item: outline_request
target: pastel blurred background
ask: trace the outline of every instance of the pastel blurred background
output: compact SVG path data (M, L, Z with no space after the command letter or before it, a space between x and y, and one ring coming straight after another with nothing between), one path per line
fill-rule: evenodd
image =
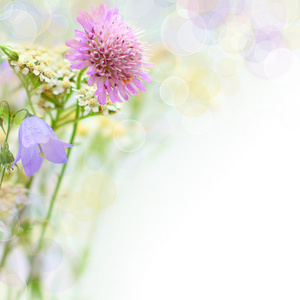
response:
M124 104L121 113L107 117L94 118L80 124L78 146L73 153L56 210L56 218L47 236L53 242L45 256L49 263L45 267L43 285L49 299L99 300L204 299L299 299L300 293L298 288L300 263L299 223L300 117L300 84L300 2L296 0L107 0L109 7L117 7L129 23L144 30L143 38L151 43L152 62L156 65L151 71L152 83L148 84L146 92ZM58 0L0 0L0 43L36 43L50 46L63 44L80 27L76 20L77 12L99 5L102 1ZM29 250L17 246L10 263L11 268L0 272L5 277L10 276L10 281L0 279L0 299L6 299L3 291L9 286L25 293L26 285L23 279L29 271L22 255ZM5 99L17 103L26 99L25 93L15 90L17 79L3 62L0 74L2 98L14 90L14 99ZM41 199L39 182L35 182L37 211L43 211L48 199ZM42 171L45 175L58 169L49 163ZM73 268L82 268L83 274L79 279L74 276ZM45 193L56 183L50 181ZM12 148L16 154L17 142Z

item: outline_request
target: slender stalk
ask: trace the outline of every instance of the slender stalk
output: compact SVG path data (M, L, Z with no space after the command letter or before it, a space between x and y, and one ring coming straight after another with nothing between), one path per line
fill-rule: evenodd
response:
M5 167L3 167L3 170L0 183L0 190L1 188L4 177L5 173Z
M52 120L52 126L51 126L54 131L56 128L56 124L59 120L59 118L61 114L61 110L59 109L57 112L56 116L54 120Z
M25 188L29 190L33 180L34 176L31 176L29 180L25 186Z
M51 127L53 127L54 120L52 115L50 111L48 111L47 114L49 115L51 122Z
M77 122L84 119L91 117L95 117L101 115L99 114L93 114L85 116L79 118L75 120ZM57 125L57 128L60 128L64 126L74 122L74 120L69 120L71 121L67 121Z
M48 96L44 94L43 94L42 98L47 101L52 103L55 104L56 107L60 107L64 106L60 103L59 102L56 97L56 99L51 98Z
M50 204L45 220L39 240L37 249L38 251L41 249L44 236L49 222L51 218L55 202L60 188L65 171L66 171L67 163L63 165L61 172L58 179L58 182L54 191ZM70 140L69 144L73 144L75 137L78 125L79 117L79 107L77 104L75 120L72 122L74 122L72 134ZM81 83L81 79L85 69L81 70L78 76L77 81L77 88L80 88ZM73 148L68 148L67 153L67 159L69 159L72 149ZM29 280L30 282L33 278L33 269L31 269L31 272L29 276Z
M59 189L61 185L62 181L67 165L68 164L64 164L61 171L54 193L52 197L44 225L42 231L39 241L39 247L40 249L42 240L44 237L46 229L51 217L54 205ZM74 124L71 138L69 143L72 144L73 144L77 129L78 124L77 120ZM67 153L67 158L68 160L72 149L73 148L68 148ZM79 111L79 109L77 109L76 113L76 117L78 115Z
M10 242L9 240L5 245L4 253L3 254L0 264L0 269L4 267L5 262L6 258L10 252L11 249Z
M35 116L36 114L31 98L31 92L28 87L28 78L27 81L26 85L25 82L24 82L20 79L22 82L26 91L27 97L33 113Z
M66 108L66 109L64 113L63 115L62 113L61 119L65 119L66 118L71 114L75 112L77 107L77 104L76 104L68 108Z

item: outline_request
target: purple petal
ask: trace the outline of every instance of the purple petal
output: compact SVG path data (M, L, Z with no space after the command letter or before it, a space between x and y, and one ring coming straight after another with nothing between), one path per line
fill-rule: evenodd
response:
M146 87L141 81L136 78L137 79L133 79L132 82L138 89L144 92L145 92L146 88Z
M40 155L40 150L38 146L39 145L34 145L30 147L29 148L23 147L21 155L22 162L24 170L27 176L30 177L40 169L43 159Z
M81 61L76 63L75 63L70 66L72 70L73 69L84 69L84 68L89 66L90 64L90 62L88 61Z
M45 143L50 139L50 135L54 132L52 128L42 119L38 117L34 116L30 117L28 117L23 120L20 127L20 131L22 131L22 145L28 148L29 147L36 144Z
M65 150L64 143L58 140L56 140L50 139L50 140L48 143L44 144L41 145L42 150L45 155L45 159L54 163L63 164L61 163L66 163L67 161L66 151Z
M90 78L89 76L88 82L89 86L92 86L96 81L96 77L95 76L91 76Z
M86 36L87 35L83 32L78 30L75 30L75 36L78 38L83 38L83 40Z
M120 99L117 91L113 89L112 89L110 85L108 85L107 90L107 91L109 95L110 100L114 103L116 102L120 102Z
M65 44L67 45L65 46L74 47L72 48L80 46L79 42L77 40L73 39L70 40L68 40Z
M146 73L141 73L140 75L143 80L149 83L151 83L151 79L149 75Z
M106 90L105 88L101 88L103 89L99 91L98 96L98 100L99 104L100 104L104 105L106 102Z

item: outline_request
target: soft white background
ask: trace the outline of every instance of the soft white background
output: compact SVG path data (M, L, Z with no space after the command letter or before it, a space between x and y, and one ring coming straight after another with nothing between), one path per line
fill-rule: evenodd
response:
M238 299L300 299L300 241L299 237L300 219L300 97L300 60L295 56L289 72L275 80L259 80L248 74L243 74L241 90L218 110L213 113L213 123L210 129L202 135L178 134L173 143L161 156L145 162L138 172L128 174L128 178L119 184L118 197L114 204L101 213L99 226L93 248L91 262L82 287L88 300L138 300L187 299L191 300ZM174 108L174 118L181 118Z

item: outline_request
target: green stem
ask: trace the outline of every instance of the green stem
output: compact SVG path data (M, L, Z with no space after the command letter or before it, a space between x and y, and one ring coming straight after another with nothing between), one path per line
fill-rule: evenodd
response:
M61 117L63 119L64 119L74 112L76 111L77 104L75 104L71 106L67 108L66 108Z
M78 75L76 83L76 88L79 90L81 86L81 80L84 73L87 69L86 67L85 69L81 70Z
M53 130L55 130L57 126L56 125L56 124L59 120L59 118L61 114L61 110L59 109L57 112L56 116L54 120L52 120L52 126L51 126Z
M56 97L56 99L51 98L45 94L43 94L42 97L43 99L54 104L55 104L56 107L61 107L64 106L60 103L59 102Z
M29 190L33 180L34 176L31 176L29 180L25 186L25 188Z
M91 117L101 116L100 115L102 114L92 114L90 115L91 114L84 116L77 119L75 119L75 120L76 123L77 122L84 119ZM74 120L71 120L60 124L58 124L57 128L60 128L66 125L74 122L75 121Z
M31 98L31 94L29 89L28 88L28 82L27 80L27 84L24 84L24 88L25 88L29 103L31 107L33 114L36 115L36 114Z
M54 206L62 181L67 165L68 164L64 164L61 171L54 193L51 200L50 204L42 230L39 240L38 247L38 251L40 250L42 246L42 242L47 228L49 222L51 218ZM73 144L75 137L77 129L78 122L75 122L74 125L73 130L70 141L70 144ZM71 152L72 148L68 148L67 153L67 159L69 159ZM32 271L29 277L29 281L33 280L32 275L33 277ZM76 112L76 115L79 114L79 106Z
M54 121L53 117L50 111L47 112L50 118L51 122L51 127L54 127L52 126L54 122Z
M5 173L5 168L4 166L3 171L1 178L0 185L0 190L1 188L4 177Z
M24 109L21 109L13 114L13 118L15 118L17 114L23 111L26 111L27 113L27 115L29 115L29 111L27 109L23 108Z
M5 245L4 253L3 254L0 264L0 269L4 267L5 262L6 258L8 255L11 249L10 244L10 242L7 242Z

